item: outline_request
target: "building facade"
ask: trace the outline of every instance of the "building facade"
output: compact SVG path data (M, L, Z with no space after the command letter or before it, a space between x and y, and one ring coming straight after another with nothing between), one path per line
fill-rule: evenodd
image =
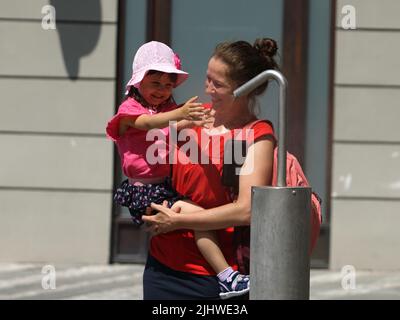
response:
M1 98L0 135L2 151L0 175L1 186L0 193L0 261L19 262L94 262L105 263L109 262L113 179L113 146L104 138L104 124L115 110L117 26L117 1L86 1L87 5L82 6L82 1L6 0L0 2L0 94ZM42 21L48 13L48 4L56 8L56 30L43 28Z
M400 53L400 22L397 15L400 9L400 2L393 0L361 0L345 1L339 0L337 5L334 88L334 123L332 160L333 164L332 174L331 215L331 267L336 268L349 264L361 269L400 269L400 238L396 230L399 224L400 202L400 130L398 123L400 116L400 106L399 101L400 87L398 51ZM341 9L350 3L356 9L357 29L344 31L341 25L344 15Z

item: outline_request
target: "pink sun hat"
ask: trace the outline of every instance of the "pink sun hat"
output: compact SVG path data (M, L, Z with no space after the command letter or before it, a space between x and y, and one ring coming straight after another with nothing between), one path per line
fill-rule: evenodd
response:
M188 73L181 70L181 63L178 55L174 53L172 49L163 43L155 41L147 42L139 48L135 55L132 66L132 76L126 87L127 93L131 86L138 88L141 82L148 71L151 70L177 74L177 80L175 86L176 87L185 81L188 77Z

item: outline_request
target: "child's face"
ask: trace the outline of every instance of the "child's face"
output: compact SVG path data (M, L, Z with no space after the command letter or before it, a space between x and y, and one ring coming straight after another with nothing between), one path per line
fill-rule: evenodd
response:
M155 106L159 105L169 99L172 93L173 88L175 83L171 79L169 73L157 73L151 74L147 74L143 79L140 84L139 91L143 98L151 105L155 105Z

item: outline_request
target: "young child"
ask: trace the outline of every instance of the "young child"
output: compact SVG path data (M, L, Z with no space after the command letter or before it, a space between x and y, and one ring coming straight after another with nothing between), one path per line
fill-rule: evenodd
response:
M152 202L160 204L166 201L171 208L175 202L185 198L174 190L169 179L170 173L170 166L168 162L168 148L158 148L158 159L166 160L153 164L147 158L146 153L148 148L154 143L164 143L168 141L169 121L178 121L177 129L193 125L206 124L209 111L203 108L201 103L195 102L197 97L190 98L181 108L177 106L172 96L173 88L177 87L188 78L188 74L181 70L179 57L166 45L160 42L152 41L141 46L135 55L132 67L132 76L126 87L128 97L120 106L117 113L108 123L106 130L107 136L115 142L120 156L123 172L127 178L116 191L114 199L119 205L128 207L134 223L138 226L143 224L142 217ZM239 275L227 263L217 244L214 232L196 232L196 242L205 258L218 274L220 283L225 283L222 297L227 297L244 294L249 290L247 277ZM163 131L165 138L164 142L160 141L146 141L146 131L157 128ZM193 210L194 205L185 200L179 202L187 204L187 211Z
M192 98L179 109L172 97L172 90L187 79L188 74L180 69L180 62L178 56L167 46L161 42L152 41L141 46L135 55L132 67L132 76L126 87L127 98L120 106L116 115L108 122L106 130L107 136L115 142L121 159L123 173L127 178L116 191L113 199L122 206L128 207L134 223L139 226L144 222L140 219L151 202L160 203L164 200L168 201L169 206L182 197L174 191L168 178L170 174L170 167L168 163L168 147L162 144L168 142L169 128L169 122L185 119L192 120L200 120L204 113L201 103L195 103L196 97ZM155 141L146 141L147 130L159 129L165 137L164 141L157 141L159 154L158 158L162 164L148 161L146 153L149 148Z

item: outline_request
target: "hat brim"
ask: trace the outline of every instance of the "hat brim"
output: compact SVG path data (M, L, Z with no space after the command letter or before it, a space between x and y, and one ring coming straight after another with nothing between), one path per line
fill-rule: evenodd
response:
M127 92L131 86L136 86L134 87L138 88L140 83L143 79L144 78L148 71L153 70L168 73L172 73L177 74L177 81L176 79L175 87L176 87L183 83L188 77L188 73L178 69L169 65L156 64L154 65L146 66L146 68L140 70L132 74L132 76L126 86Z

